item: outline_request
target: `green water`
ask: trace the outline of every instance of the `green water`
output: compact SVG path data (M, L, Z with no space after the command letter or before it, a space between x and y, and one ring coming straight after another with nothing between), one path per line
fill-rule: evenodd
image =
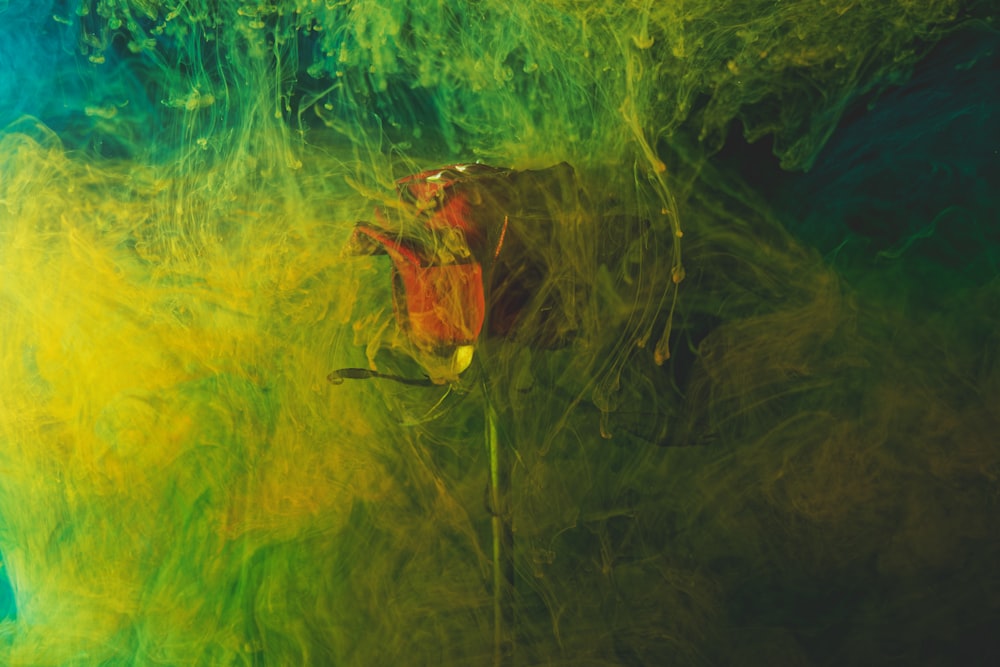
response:
M0 548L0 663L12 665L993 665L1000 656L995 630L1000 622L1000 402L997 186L1000 182L997 2L964 0L649 2L368 0L7 2L0 3ZM440 383L405 384L378 377L331 384L330 371L352 367L407 379L440 378L394 312L390 257L347 253L354 224L385 214L424 241L393 182L426 169L476 161L520 171L572 164L576 194L544 190L533 201L550 215L516 220L496 266L532 287L509 334L479 337L470 366Z

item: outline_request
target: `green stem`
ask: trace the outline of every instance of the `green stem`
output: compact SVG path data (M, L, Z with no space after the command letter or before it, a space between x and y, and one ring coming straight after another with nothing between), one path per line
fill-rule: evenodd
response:
M509 468L508 461L500 446L497 425L498 419L484 382L483 388L486 411L486 436L489 452L490 474L489 489L492 535L494 635L494 667L501 667L511 655L513 646L513 613L511 601L513 590L513 539L509 516L508 498L509 490Z

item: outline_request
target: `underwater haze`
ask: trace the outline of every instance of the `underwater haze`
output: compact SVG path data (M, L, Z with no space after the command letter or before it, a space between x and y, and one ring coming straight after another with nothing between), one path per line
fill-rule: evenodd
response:
M1000 1L986 0L0 0L0 665L25 666L689 666L996 665L1000 656ZM448 225L431 229L427 211L446 211Z

